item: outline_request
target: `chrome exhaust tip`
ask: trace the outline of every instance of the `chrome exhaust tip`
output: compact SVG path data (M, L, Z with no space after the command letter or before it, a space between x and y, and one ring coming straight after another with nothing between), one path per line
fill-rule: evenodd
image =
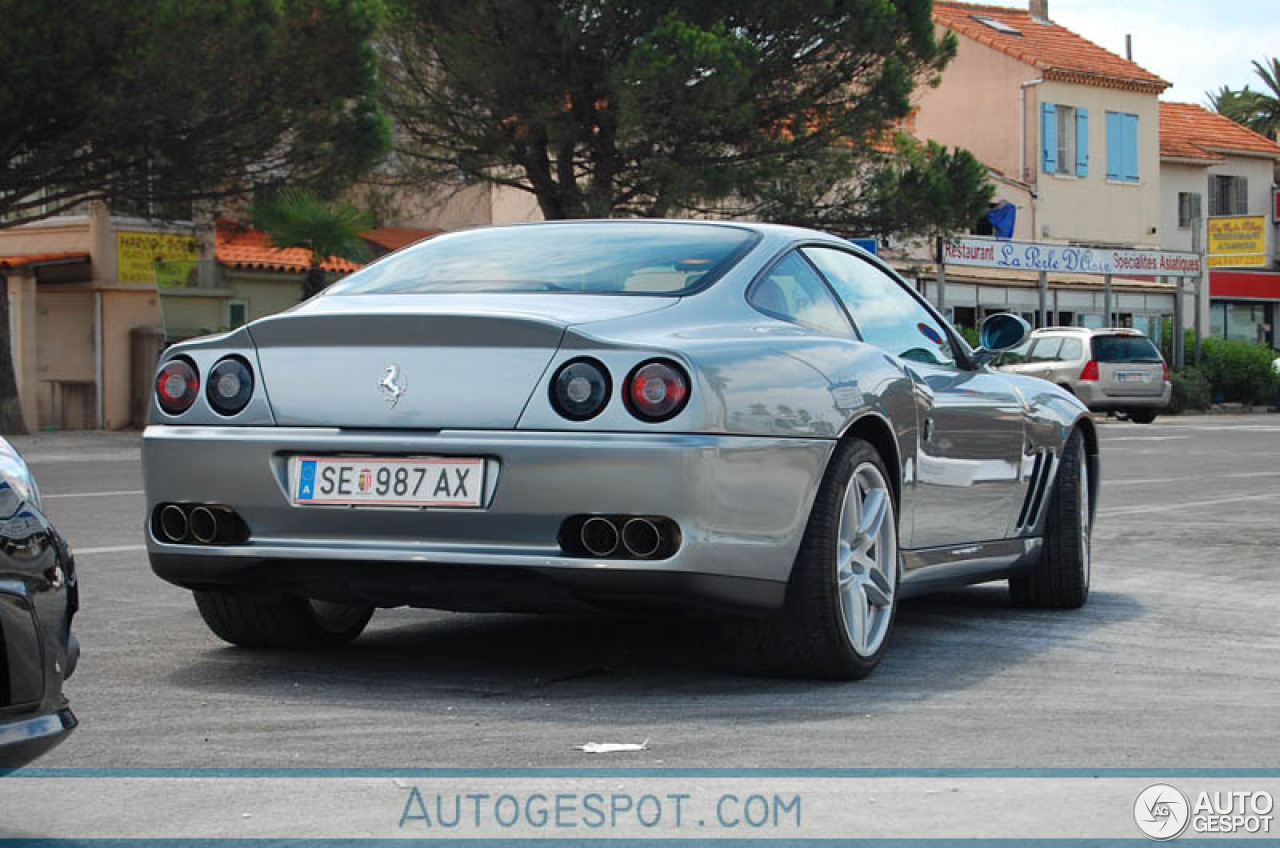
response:
M617 528L612 521L597 516L590 518L583 523L580 534L580 540L584 548L595 557L606 557L612 555L617 549L619 542L619 534Z
M176 505L170 504L163 507L159 515L159 528L165 541L173 543L181 543L186 539L189 529L189 520L184 510Z
M212 544L218 536L218 518L214 511L204 506L197 506L191 512L189 524L192 537L198 542L205 544Z
M622 543L627 552L631 555L638 558L650 558L658 552L662 544L662 533L655 523L645 518L633 518L626 522L622 531Z

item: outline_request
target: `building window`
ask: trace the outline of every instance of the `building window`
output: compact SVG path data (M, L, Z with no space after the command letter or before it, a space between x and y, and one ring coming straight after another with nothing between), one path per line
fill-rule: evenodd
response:
M1248 214L1248 182L1246 177L1211 175L1209 179L1209 203L1211 216Z
M1085 178L1088 174L1089 147L1088 142L1088 109L1050 103L1041 103L1042 170L1047 173Z
M1107 178L1112 181L1137 182L1139 178L1138 153L1138 116L1126 113L1107 112Z
M227 301L227 330L233 330L248 323L248 301L241 299Z
M1190 229L1194 221L1202 218L1202 197L1199 193L1185 192L1178 192L1178 227L1182 229Z

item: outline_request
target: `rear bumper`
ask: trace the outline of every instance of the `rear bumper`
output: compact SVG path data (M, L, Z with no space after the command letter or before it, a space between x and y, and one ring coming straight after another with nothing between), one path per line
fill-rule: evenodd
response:
M1171 383L1166 381L1159 395L1120 395L1108 394L1097 384L1086 382L1078 382L1072 387L1078 397L1090 410L1095 412L1120 411L1131 409L1165 409L1171 400Z
M725 436L478 431L347 431L313 428L221 428L152 426L145 431L143 454L149 516L160 503L212 503L235 509L249 529L249 540L241 545L205 546L166 543L147 524L148 548L153 569L165 580L190 588L226 588L244 591L289 588L318 596L353 597L385 607L403 604L460 609L556 609L564 599L593 603L634 600L650 604L753 610L779 608L814 496L835 441ZM289 501L288 458L300 453L482 457L489 462L487 506L479 510L295 506ZM677 522L682 542L673 555L661 560L600 559L568 555L557 542L562 522L580 514L655 515Z

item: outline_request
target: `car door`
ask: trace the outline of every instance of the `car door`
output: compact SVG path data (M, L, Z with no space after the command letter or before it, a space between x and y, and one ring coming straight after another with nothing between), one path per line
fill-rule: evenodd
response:
M1051 379L1054 369L1059 363L1063 338L1054 336L1046 336L1039 339L1029 353L1026 366L1021 369L1021 373L1043 379Z
M985 368L973 369L957 353L944 322L898 279L863 257L835 248L810 246L803 252L824 274L853 319L860 337L900 361L917 387L920 439L907 481L914 488L912 532L904 546L920 549L1007 538L1012 527L1022 486L1020 475L1024 442L1024 404L1009 378Z

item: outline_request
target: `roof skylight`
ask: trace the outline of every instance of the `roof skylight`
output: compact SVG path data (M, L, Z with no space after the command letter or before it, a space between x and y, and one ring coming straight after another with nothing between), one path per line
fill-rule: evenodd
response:
M1022 35L1021 31L1014 27L1004 22L992 17L979 15L971 15L973 20L977 21L1001 33L1011 35L1018 36Z

